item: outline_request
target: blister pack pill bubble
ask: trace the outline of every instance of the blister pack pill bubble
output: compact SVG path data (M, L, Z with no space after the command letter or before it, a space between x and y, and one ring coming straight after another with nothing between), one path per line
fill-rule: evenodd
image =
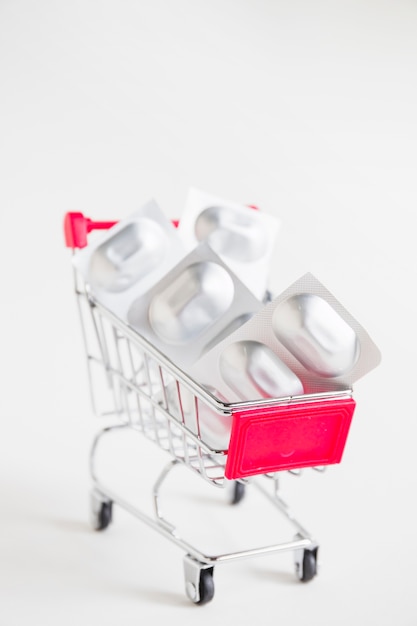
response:
M178 232L188 250L192 249L201 242L207 242L211 247L249 289L262 301L268 288L271 260L273 254L277 236L281 223L279 219L262 210L256 210L245 205L223 199L192 187L188 194L184 210L179 223Z
M233 273L214 252L208 244L202 243L184 258L150 289L131 304L127 316L129 325L137 332L144 337L166 356L187 372L188 367L208 349L232 332L264 306Z
M92 296L121 319L126 322L126 314L132 300L148 289L157 281L186 254L185 249L173 224L164 214L156 202L152 200L105 232L100 234L84 248L76 252L73 258L73 263L83 277Z
M312 273L307 273L264 307L247 322L205 354L193 367L192 375L202 384L219 390L229 402L248 401L267 397L276 398L350 390L355 382L378 365L380 361L380 352L366 331Z

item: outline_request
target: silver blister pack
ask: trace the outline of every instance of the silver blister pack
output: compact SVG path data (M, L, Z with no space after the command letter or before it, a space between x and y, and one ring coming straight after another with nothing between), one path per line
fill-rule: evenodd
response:
M105 232L100 234L85 248L77 252L73 258L73 263L84 278L93 297L125 322L126 313L133 299L148 289L156 282L185 255L185 249L174 226L163 213L157 203L152 200Z
M247 401L271 397L281 398L351 389L354 382L378 365L380 358L379 350L364 329L317 279L309 272L268 304L244 325L221 342L194 365L192 375L215 394L219 394L230 402Z
M159 281L131 304L127 317L130 326L185 371L208 349L237 329L263 306L258 299L250 292L213 251L208 244L202 243L186 256Z
M185 207L178 226L178 232L185 246L190 250L201 242L207 242L212 248L240 279L261 301L268 287L271 259L280 225L280 220L262 211L255 210L244 205L227 201L193 188L188 193Z

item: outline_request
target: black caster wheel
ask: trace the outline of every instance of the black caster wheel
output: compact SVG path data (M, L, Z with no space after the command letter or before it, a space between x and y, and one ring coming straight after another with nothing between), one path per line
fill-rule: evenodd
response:
M242 501L245 495L245 491L246 487L243 483L236 481L233 486L232 490L231 499L231 505L235 505Z
M189 556L186 556L184 560L185 584L186 594L191 601L197 605L203 605L208 603L214 598L214 585L213 576L214 568L205 566Z
M301 582L308 582L312 580L317 574L317 556L318 548L316 548L311 550L307 549L300 551L299 555L297 555L295 561L296 569L296 573L298 577Z
M113 503L111 500L106 499L94 490L91 495L91 524L94 530L99 531L105 530L109 526L112 521Z
M193 603L198 605L202 605L206 604L212 600L214 596L213 568L201 570L199 585L199 599Z

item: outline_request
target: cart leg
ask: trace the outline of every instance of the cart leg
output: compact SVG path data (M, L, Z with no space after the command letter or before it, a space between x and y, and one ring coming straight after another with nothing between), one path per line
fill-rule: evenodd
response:
M199 561L188 555L184 559L184 564L185 584L186 594L191 601L195 604L201 605L206 604L214 598L213 566L199 562Z
M94 530L101 531L108 527L112 520L112 516L113 502L94 488L91 492L90 497L90 522Z

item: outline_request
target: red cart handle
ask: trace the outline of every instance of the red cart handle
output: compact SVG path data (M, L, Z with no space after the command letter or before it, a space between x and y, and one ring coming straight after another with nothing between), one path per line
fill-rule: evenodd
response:
M99 229L109 229L117 223L116 221L94 221L79 212L67 212L64 218L64 233L66 246L72 248L84 248L87 244L87 236L91 231Z
M110 228L115 225L118 221L94 221L79 212L67 212L64 217L64 234L66 246L70 248L83 248L87 246L87 235L94 230L105 230ZM171 220L176 228L179 224L179 220ZM251 208L256 210L259 208L254 205L247 205Z

